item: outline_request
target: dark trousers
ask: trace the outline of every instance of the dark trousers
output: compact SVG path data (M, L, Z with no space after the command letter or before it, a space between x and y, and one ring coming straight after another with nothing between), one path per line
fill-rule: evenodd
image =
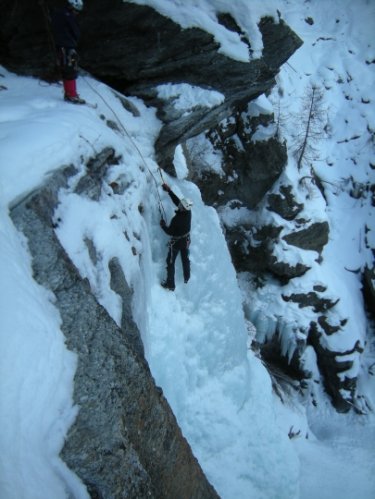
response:
M174 239L172 238L169 244L169 249L166 261L167 267L167 277L166 282L168 287L175 288L175 262L179 253L181 256L182 265L183 269L184 281L188 282L190 275L190 266L189 253L190 237L185 237L180 239Z
M62 47L57 47L58 64L60 68L62 75L62 80L75 80L78 75L78 55L75 49L68 48Z

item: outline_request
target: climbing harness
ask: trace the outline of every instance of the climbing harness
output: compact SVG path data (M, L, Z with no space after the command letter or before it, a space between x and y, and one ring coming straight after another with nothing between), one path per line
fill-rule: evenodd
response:
M190 243L190 232L180 236L172 236L165 246L169 247L172 251L174 245L178 243L180 241L184 239L186 239L186 249L189 249Z
M189 232L183 235L179 236L172 236L171 240L175 241L173 242L178 242L176 241L186 238L190 236L190 230Z

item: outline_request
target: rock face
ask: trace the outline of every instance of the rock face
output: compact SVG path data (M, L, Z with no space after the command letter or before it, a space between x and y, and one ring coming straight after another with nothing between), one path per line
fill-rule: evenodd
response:
M268 209L280 215L284 219L288 221L294 220L303 209L303 204L296 202L293 194L291 185L280 185L280 194L270 194L268 197Z
M265 319L262 311L254 309L248 317L260 331L265 328L261 321L272 323L273 335L263 337L258 347L269 366L280 368L300 381L310 380L311 374L304 366L304 354L307 348L313 347L324 385L338 411L349 411L355 403L357 379L352 369L363 349L361 342L353 339L350 348L341 353L329 345L335 343L335 334L345 335L348 319L337 312L336 307L340 300L339 296L332 296L324 283L318 284L311 289L298 284L298 279L321 264L323 250L329 239L329 225L327 221L310 219L304 204L298 201L298 188L281 179L287 160L285 147L277 141L273 115L259 115L250 108L238 111L198 139L190 139L186 144L190 176L199 187L205 202L214 206L222 217L223 226L234 265L239 273L247 272L255 285L248 297L250 303L256 301L257 288L263 288L270 282L273 290L275 279L279 285L280 298L286 303L285 308L298 306L301 324L287 325L283 318L275 319L272 308ZM365 296L369 304L372 298L370 270L363 277ZM220 168L205 163L206 158L212 158L216 154L219 158ZM283 346L290 341L294 346L294 353L290 356ZM299 293L285 292L287 284L299 288ZM234 223L236 211L244 210L247 214ZM304 321L303 315L310 315L312 310L315 318L309 322ZM258 130L262 131L262 140L257 140ZM258 324L255 319L258 315L262 318ZM305 259L304 252L310 253Z
M321 253L324 247L328 243L329 226L327 222L320 223L314 223L310 225L306 228L294 232L283 237L286 242L291 245L296 246L302 249L315 251Z
M66 167L52 176L47 184L14 207L11 212L14 223L26 235L33 260L34 277L41 284L53 292L62 321L61 328L65 336L68 348L78 355L78 365L75 377L74 401L79 408L78 416L68 435L62 454L64 461L84 482L92 498L174 498L199 499L218 498L214 489L207 481L187 442L181 433L174 416L161 390L155 384L144 357L139 332L130 315L131 291L117 261L111 261L112 286L123 298L123 317L120 329L93 295L87 280L82 280L60 244L54 232L53 212L56 206L58 189L66 185L67 178L74 173L74 168ZM113 161L113 151L105 149L92 164L94 173ZM83 180L77 188L87 195L95 196L96 183L95 177Z
M357 341L351 350L344 352L338 352L331 349L324 348L324 344L321 340L324 334L333 334L341 329L343 325L332 326L327 323L325 318L322 315L318 320L318 324L312 322L309 339L317 354L319 368L324 377L325 386L332 399L333 404L339 412L347 412L351 403L350 399L342 397L341 392L344 391L351 394L353 401L357 383L357 378L348 376L339 376L344 373L352 368L354 362L348 357L355 353L363 354L363 348Z
M216 206L221 206L234 200L250 209L256 207L278 178L284 169L287 159L285 146L272 137L268 140L256 142L252 140L258 124L267 125L272 121L272 116L264 117L262 120L246 117L246 106L240 106L229 119L222 120L220 124L206 133L206 137L215 150L219 151L223 158L221 166L221 171L216 174L209 168L202 172L202 159L201 154L196 154L194 140L187 143L188 165L192 179L201 189L203 198L206 203Z
M170 19L161 15L153 9L118 0L92 0L85 4L85 8L80 17L82 32L80 47L81 65L92 74L127 94L136 95L158 108L158 116L165 123L155 147L160 165L173 172L172 159L176 145L201 132L215 127L220 120L231 115L238 103L247 102L270 89L274 84L274 78L280 67L302 43L286 24L264 17L259 26L263 36L264 56L249 63L235 61L218 52L218 45L211 35L200 29L183 29ZM0 62L14 71L41 76L53 69L54 57L45 2L40 2L39 9L26 0L15 2L4 0L2 4L6 18L0 29ZM158 98L156 87L164 83L187 83L218 91L225 95L225 103L212 109L202 108L194 110L187 116L170 107L170 103ZM235 22L229 15L218 18L233 30L240 31ZM47 3L51 9L62 2L53 0ZM29 19L27 25L22 22L25 18Z

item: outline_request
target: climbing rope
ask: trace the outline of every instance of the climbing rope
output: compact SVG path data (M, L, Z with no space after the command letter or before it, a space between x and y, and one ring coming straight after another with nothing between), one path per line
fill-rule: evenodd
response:
M138 153L144 165L150 174L155 183L157 195L159 200L159 211L163 219L166 219L165 212L158 188L158 182L155 176L149 167L142 153L136 143L132 138L126 128L123 124L118 115L113 108L108 102L100 93L97 89L94 88L85 76L82 76L83 79L92 91L96 93L112 113L116 119L119 125L131 143ZM162 173L161 169L158 165L158 171L160 175L162 183L165 183Z

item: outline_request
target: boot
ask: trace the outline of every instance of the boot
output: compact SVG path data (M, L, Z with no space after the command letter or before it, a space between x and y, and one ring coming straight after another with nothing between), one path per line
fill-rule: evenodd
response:
M78 96L80 95L73 96L65 95L64 98L65 101L75 104L86 104L86 101L83 99Z
M64 91L65 92L64 96L64 100L75 104L85 104L85 100L80 98L78 94L77 95L76 84L76 80L72 79L74 80L65 80L63 81Z
M162 287L168 290L173 291L175 290L175 286L170 285L167 281L163 281L161 284Z

